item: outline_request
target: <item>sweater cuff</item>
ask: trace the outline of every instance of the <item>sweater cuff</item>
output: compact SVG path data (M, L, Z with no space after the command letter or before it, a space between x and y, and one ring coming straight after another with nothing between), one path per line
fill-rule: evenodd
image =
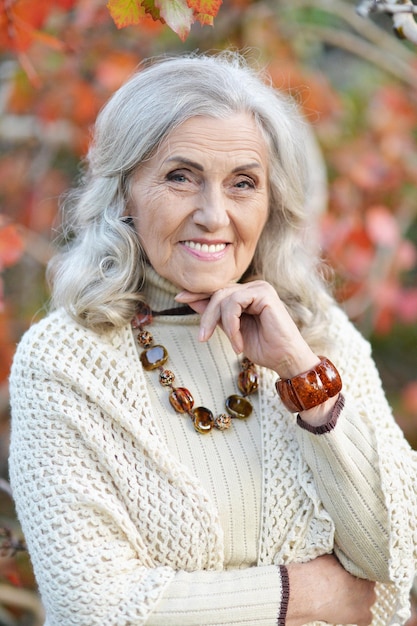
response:
M285 626L289 602L290 592L290 588L288 571L286 566L283 565L279 566L281 578L281 603L280 610L277 623L277 626Z
M345 403L344 395L340 394L338 399L332 411L326 424L319 426L313 426L309 424L302 419L300 415L297 416L297 424L303 429L313 434L319 435L327 433L334 429L337 423L339 417L344 407Z

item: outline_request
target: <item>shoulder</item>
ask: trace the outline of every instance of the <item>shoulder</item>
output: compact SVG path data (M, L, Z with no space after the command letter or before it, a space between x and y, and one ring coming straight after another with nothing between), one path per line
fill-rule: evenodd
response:
M19 342L17 352L33 348L38 351L44 349L55 347L65 351L66 346L70 346L75 347L77 341L105 342L107 337L103 334L98 334L84 327L78 323L63 309L58 309L48 314L42 319L31 326L24 334Z
M60 369L66 361L76 359L81 363L93 350L96 354L101 351L111 350L123 343L123 335L127 332L128 326L113 330L107 333L97 333L79 324L63 309L59 309L50 313L44 318L30 327L22 337L18 345L13 361L12 376L16 369L21 367L42 369L54 367Z
M347 352L356 351L365 354L370 355L371 351L371 347L370 343L362 334L355 324L348 316L341 306L334 304L330 307L328 314L328 325L327 342L330 352L334 354L343 354Z
M345 391L349 388L355 393L362 389L373 390L372 393L376 392L382 388L382 383L372 352L372 346L369 340L364 336L342 308L336 306L332 309L329 323L327 348L324 354L335 364L340 373L345 384Z

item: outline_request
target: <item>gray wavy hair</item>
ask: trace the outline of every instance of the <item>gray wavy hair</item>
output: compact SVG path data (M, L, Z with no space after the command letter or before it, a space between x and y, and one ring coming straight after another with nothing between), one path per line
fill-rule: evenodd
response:
M52 307L62 306L81 324L98 331L123 325L131 319L138 302L146 261L135 230L126 215L131 180L139 164L150 157L170 132L188 119L198 115L224 119L236 113L246 112L253 116L267 142L269 153L270 179L270 199L269 216L252 261L242 280L262 278L274 286L307 340L313 345L321 345L326 334L326 313L331 299L321 274L317 252L310 244L309 224L315 223L316 214L308 199L312 171L306 158L307 146L312 144L307 124L300 116L295 102L272 87L268 78L253 70L239 53L227 52L213 55L193 54L155 60L143 67L112 96L97 118L94 135L87 157L87 169L79 187L68 194L63 203L65 245L49 264L48 275L52 289Z

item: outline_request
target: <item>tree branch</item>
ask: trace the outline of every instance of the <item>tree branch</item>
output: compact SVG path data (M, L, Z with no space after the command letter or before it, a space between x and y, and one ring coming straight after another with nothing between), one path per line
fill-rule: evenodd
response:
M360 35L380 48L391 53L405 62L410 63L415 59L415 54L384 30L376 24L369 20L364 20L362 16L349 4L341 0L293 0L292 7L303 8L315 8L326 12L339 18L348 24Z
M412 15L417 14L417 7L409 0L363 0L357 6L357 13L363 17L367 17L372 13L385 13L391 16L393 21L393 26L396 33L400 38L409 40L411 42L417 44L417 24Z
M41 626L44 621L44 610L40 600L36 592L29 591L21 588L15 588L10 585L1 583L0 586L0 604L10 607L19 608L17 609L28 611L33 615L33 622L34 626Z
M354 34L335 28L314 26L303 23L303 36L311 36L316 39L345 50L365 60L402 81L415 89L417 85L417 72L411 67L401 60L386 54L381 53L380 49Z
M417 14L417 7L407 0L401 4L398 4L397 0L393 2L379 0L364 0L359 2L356 9L358 14L365 17L372 13L386 13L391 15L399 13L406 13Z

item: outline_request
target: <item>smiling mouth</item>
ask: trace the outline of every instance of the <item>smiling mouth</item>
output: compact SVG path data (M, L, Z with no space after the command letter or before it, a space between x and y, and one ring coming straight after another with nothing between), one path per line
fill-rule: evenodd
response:
M182 241L183 245L191 249L199 252L208 253L214 253L223 251L226 248L227 244L225 243L212 244L200 243L192 241Z

